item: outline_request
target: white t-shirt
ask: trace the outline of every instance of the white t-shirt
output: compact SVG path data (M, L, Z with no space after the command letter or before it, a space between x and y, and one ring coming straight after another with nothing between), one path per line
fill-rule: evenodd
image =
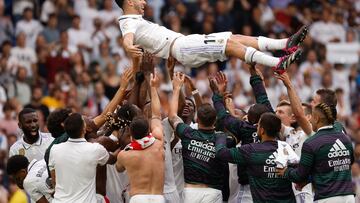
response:
M10 148L9 153L9 157L16 155L22 155L26 157L30 162L35 159L38 160L44 159L44 157L46 150L52 142L55 139L50 135L52 134L48 133L39 132L39 138L36 143L30 144L26 143L23 138L23 137L12 145Z
M170 47L174 39L183 35L175 32L157 24L155 24L142 18L142 15L122 15L119 19L120 29L124 37L127 33L132 33L135 35L134 40L134 44L139 45L144 49L149 52L159 57L166 59L169 57Z
M30 77L33 75L31 65L37 63L37 57L35 52L34 49L32 49L28 47L23 48L19 47L15 47L11 49L10 53L10 57L7 64L9 70L10 70L12 74L15 74L18 68L18 66L20 66L24 67L27 71L27 76Z
M115 10L110 11L106 10L101 10L98 17L102 20L102 23L106 25L106 24L110 23L116 19L118 18L119 14L119 12Z
M164 137L165 157L165 170L164 189L164 193L169 193L173 192L177 190L175 182L173 167L172 157L171 150L171 133L169 137L169 132L168 128L171 127L168 121L168 118L165 118L162 122L164 129Z
M87 46L88 47L92 47L91 38L91 37L90 33L86 31L81 29L79 30L73 28L69 28L71 29L68 29L69 42L69 46L73 46L77 47L79 44L83 44Z
M338 38L341 42L345 41L346 32L343 26L337 23L331 22L317 21L312 24L309 31L310 36L316 41L320 42L324 44L334 39L334 38Z
M107 171L106 192L106 196L109 198L110 202L123 203L128 202L129 198L129 192L128 194L129 186L130 182L126 171L125 171L121 173L117 172L115 165L107 165Z
M50 202L52 201L52 194L54 191L51 187L48 177L48 175L46 163L43 159L39 161L35 159L30 162L30 163L27 169L28 173L24 181L23 185L25 190L30 196L32 202L36 202L37 201L43 196Z
M24 20L20 20L16 25L16 32L17 34L23 32L25 33L26 37L26 46L31 48L34 49L35 47L35 45L36 39L39 33L43 30L43 26L41 25L39 21L33 19L29 21Z
M49 170L55 170L56 179L55 194L52 203L67 203L78 202L95 203L97 202L96 195L96 184L95 186L96 169L97 165L105 165L109 158L109 154L103 146L97 143L89 143L83 138L75 139L69 138L67 142L61 143L53 146L50 152L49 161Z
M93 8L87 7L89 8L83 8L80 13L81 21L80 25L81 29L86 31L87 32L92 33L94 30L94 19L98 17L99 17L99 11Z

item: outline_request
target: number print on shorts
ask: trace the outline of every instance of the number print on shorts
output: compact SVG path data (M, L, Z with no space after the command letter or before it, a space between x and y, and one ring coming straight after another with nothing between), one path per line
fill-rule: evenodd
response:
M216 36L206 35L205 36L204 44L213 43L215 43L216 42L215 37Z

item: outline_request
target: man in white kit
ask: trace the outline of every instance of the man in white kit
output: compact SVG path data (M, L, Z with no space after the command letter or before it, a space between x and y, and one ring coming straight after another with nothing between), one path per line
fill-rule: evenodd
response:
M69 139L65 142L53 146L50 152L49 161L49 167L55 191L53 203L67 203L80 202L93 203L104 202L106 201L104 197L97 196L95 186L96 169L98 165L113 164L116 162L116 156L110 154L103 146L98 143L93 143L87 142L85 138L86 130L86 124L80 113L73 113L64 121L65 132L69 135Z
M33 159L40 160L44 159L45 152L48 147L54 139L50 133L44 133L39 131L39 120L37 112L33 109L29 108L24 108L19 114L18 119L19 117L19 127L23 133L22 138L13 144L10 148L9 153L9 157L16 155L22 155L26 157L31 162Z
M143 19L144 9L146 4L146 0L114 0L123 10L124 15L119 18L120 29L124 39L123 44L125 49L133 58L142 54L142 49L161 58L167 59L170 55L185 66L194 67L198 67L208 62L223 61L232 56L236 57L249 63L253 62L267 66L273 67L273 70L280 74L284 72L288 66L296 60L300 56L301 52L298 48L299 44L303 41L306 36L308 30L306 26L302 27L297 33L286 39L273 39L260 36L259 38L241 35L234 35L230 32L213 33L208 35L200 35L196 34L185 36L163 27ZM267 55L262 52L268 50L283 50L290 55L279 58Z
M50 183L47 171L46 163L43 159L41 160L37 160L35 159L30 162L28 160L25 156L21 155L16 155L9 158L7 166L7 173L12 176L16 183L18 187L25 190L29 195L31 199L31 202L35 203L47 203L52 201L52 196L54 191L51 187L51 183Z

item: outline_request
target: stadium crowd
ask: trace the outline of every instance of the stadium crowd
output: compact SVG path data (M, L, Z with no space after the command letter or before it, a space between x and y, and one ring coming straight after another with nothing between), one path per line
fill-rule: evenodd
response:
M281 130L280 136L285 141L291 130L300 126L305 134L309 134L302 124L310 121L299 122L298 98L304 106L306 117L310 115L316 95L329 94L337 99L336 110L332 109L329 117L326 106L318 106L318 111L322 111L329 123L339 124L351 140L350 144L342 143L353 146L352 183L356 200L360 202L360 71L358 59L360 52L360 0L260 0L256 1L244 0L148 0L143 19L157 23L177 32L185 34L207 34L226 31L249 36L265 36L277 39L288 37L304 25L309 25L309 32L302 45L303 53L301 59L290 65L285 74L277 77L271 68L258 65L248 64L236 58L230 58L224 62L208 63L198 68L185 67L175 61L159 59L146 54L135 65L124 49L118 19L123 12L113 0L0 0L0 203L23 203L41 199L42 195L34 197L17 187L18 180L10 177L8 163L9 157L16 154L25 155L30 163L34 159L40 160L44 157L48 167L45 173L52 177L51 169L64 169L63 173L82 172L83 168L72 168L78 164L84 164L76 154L65 156L74 146L55 147L53 155L45 150L55 140L61 144L65 131L73 141L82 136L88 141L100 143L112 153L108 154L100 145L91 146L97 150L92 154L93 164L85 166L94 169L83 171L87 174L96 174L96 193L108 197L112 203L129 201L129 179L133 178L131 172L118 173L115 169L132 168L121 162L124 158L116 160L117 148L129 147L125 134L134 133L142 134L141 129L146 125L140 120L131 121L139 114L139 109L130 104L136 104L151 121L150 130L161 128L164 132L163 138L153 131L154 137L169 145L171 154L163 156L172 158L171 174L166 160L165 166L158 163L158 168L165 167L165 178L173 177L172 181L165 180L164 193L177 191L177 196L164 197L169 202L177 202L176 198L182 198L184 182L179 181L183 176L174 173L184 166L177 142L191 146L191 142L186 139L194 134L189 127L177 120L177 115L193 128L208 126L204 120L211 118L210 108L216 108L216 129L226 131L243 144L253 143L240 135L243 131L232 126L227 116L241 121L246 116L249 123L263 125L264 129L268 127L266 119L276 122L277 117L265 113L261 123L259 118L252 120L249 115L255 103L265 104L266 111L275 112L287 128ZM227 179L221 176L214 178L223 180L203 183L221 191L224 202L236 198L243 177L237 175L235 165L231 165L213 173L217 175L225 171ZM245 160L249 164L252 160L229 153L224 146L227 141L217 135L213 143L216 148L216 155L245 169L241 162ZM329 47L338 45L357 47L356 59L353 63L349 58L335 59L337 54L329 56ZM26 160L16 156L11 172L18 172L19 168ZM65 168L54 167L66 158L73 159ZM287 171L290 180L296 182L301 178L292 171ZM189 175L189 160L184 160L185 182ZM260 190L259 194L253 200L261 203L266 192ZM291 191L291 182L285 179L278 188L287 186ZM63 198L71 192L71 187L60 192ZM318 89L330 89L334 92L320 93ZM282 51L267 53L282 57ZM250 149L245 147L240 150L244 154L249 153ZM97 164L102 165L106 163L115 164L96 168ZM207 103L214 107L198 108ZM175 130L180 138L171 137ZM257 132L252 125L249 132ZM37 140L28 140L33 134ZM26 187L36 190L36 185ZM315 192L315 198L323 197ZM323 98L317 103L326 103ZM86 119L83 124L80 114ZM106 137L97 136L96 131ZM159 127L158 118L163 120ZM272 135L261 136L270 139ZM45 200L53 199L44 195ZM79 128L86 126L85 132ZM67 184L60 181L55 184ZM82 202L91 202L83 198ZM298 97L293 98L294 91ZM283 195L290 191L284 190Z

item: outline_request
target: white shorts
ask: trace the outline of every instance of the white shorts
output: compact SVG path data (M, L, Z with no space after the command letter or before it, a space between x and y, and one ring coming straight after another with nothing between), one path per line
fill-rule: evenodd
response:
M164 193L165 202L168 203L180 203L181 201L179 196L179 192L178 194L177 190L174 191L170 193Z
M130 202L128 203L165 203L165 200L163 195L135 195L130 198Z
M240 189L237 196L237 203L252 203L253 201L252 195L251 193L250 186L249 184L247 185L240 185Z
M207 35L203 35L195 34L184 36L177 38L173 45L172 50L172 56L183 65L189 67L198 67L206 63L206 62L225 61L227 58L225 54L226 45L228 40L232 34L231 32L223 32L219 33L214 33Z
M315 201L317 202L315 203L355 203L355 200L354 195L347 195L345 196L337 196L323 199Z
M222 192L219 190L211 188L184 188L183 195L184 193L184 203L222 203L223 201L222 196Z

